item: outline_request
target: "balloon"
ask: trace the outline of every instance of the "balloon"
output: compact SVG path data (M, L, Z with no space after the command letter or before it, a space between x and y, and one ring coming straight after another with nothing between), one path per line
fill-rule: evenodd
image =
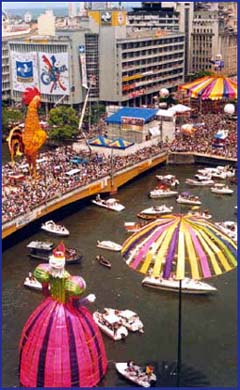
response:
M160 91L160 97L165 98L169 96L169 90L165 88L162 88Z
M235 107L234 104L231 104L229 103L224 106L224 111L226 114L233 115L235 111Z

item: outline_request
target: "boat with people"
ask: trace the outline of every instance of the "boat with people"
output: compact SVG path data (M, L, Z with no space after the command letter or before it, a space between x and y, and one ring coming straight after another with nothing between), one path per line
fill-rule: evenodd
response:
M226 165L228 166L218 166L214 168L209 168L199 169L198 172L203 175L208 175L212 177L212 178L216 178L220 179L225 180L228 178L231 178L235 176L236 171L233 167Z
M26 247L30 250L29 251L28 255L32 258L37 260L41 260L47 262L49 261L49 257L52 253L53 250L55 246L53 242L47 241L41 241L35 240L30 242ZM79 263L82 258L82 257L75 248L66 248L65 246L65 256L66 264L74 264Z
M110 261L103 256L102 255L98 255L97 254L96 259L99 263L100 264L108 268L112 268L110 267L112 266Z
M119 317L117 316L113 313L109 314L105 313L101 313L97 311L93 313L93 318L96 323L102 331L104 333L115 341L118 341L127 337L128 335L128 331L126 327L119 323Z
M201 179L197 178L196 179L196 180L188 178L185 181L185 183L191 186L210 186L214 184L214 181L208 178Z
M148 365L144 367L140 366L136 364L132 361L128 362L123 362L115 363L116 370L123 376L127 379L136 384L143 387L150 387L156 382L157 378L155 374L154 373L154 367Z
M145 209L141 211L141 214L156 215L161 215L171 213L173 209L173 206L168 207L165 205L161 205L159 206L155 206Z
M232 239L235 241L237 241L238 236L237 231L237 223L233 221L225 221L221 222L216 222L215 224L221 231L227 235Z
M170 188L164 185L159 185L161 186L157 186L154 190L150 191L149 196L149 197L154 199L159 198L166 198L176 196L178 195L178 192L170 189Z
M47 221L41 225L41 229L49 233L55 234L61 236L69 236L70 233L66 227L60 224L56 224L53 220L48 220L50 221Z
M176 202L180 204L193 205L201 205L202 203L199 198L200 197L191 194L187 192L184 192L180 194L176 200Z
M148 224L148 222L125 222L124 225L125 230L129 233L134 233L138 231L142 228Z
M212 193L214 193L224 195L231 195L235 192L233 190L228 187L228 186L221 183L215 183L215 185L210 189Z
M204 212L200 211L196 211L192 210L188 212L187 215L191 217L201 218L207 220L211 219L212 217L211 213L210 215L208 211L209 210L202 211Z
M24 282L24 286L26 287L37 291L41 291L42 289L42 284L33 276L31 272L30 271L28 275L25 279Z
M126 207L119 203L118 199L114 198L110 198L106 200L102 199L98 193L95 200L91 200L93 201L91 202L100 207L107 208L107 209L119 212L125 209L125 208Z
M176 176L172 175L168 174L170 175L156 175L156 177L162 184L166 184L167 186L174 187L178 186L180 183L178 179L177 180Z
M142 281L142 285L147 287L151 287L151 288L174 292L178 292L180 285L179 280L171 278L167 279L160 277L146 276ZM188 278L184 278L181 283L181 289L182 293L189 294L209 294L215 292L216 288L206 283L201 281Z
M122 247L122 246L114 242L109 240L103 241L101 241L97 240L97 247L99 248L115 251L121 251Z
M139 331L140 333L144 333L144 326L137 313L133 311L128 309L124 310L120 310L109 308L104 308L104 312L107 314L112 314L112 313L119 317L119 323L123 325L129 330L133 332L135 332Z

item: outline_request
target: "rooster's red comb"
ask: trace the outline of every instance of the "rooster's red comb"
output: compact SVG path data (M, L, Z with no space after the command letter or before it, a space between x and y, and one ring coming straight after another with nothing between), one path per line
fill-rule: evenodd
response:
M35 87L34 88L28 87L24 92L22 98L23 103L27 105L30 104L30 103L35 96L40 96L40 94L39 90Z

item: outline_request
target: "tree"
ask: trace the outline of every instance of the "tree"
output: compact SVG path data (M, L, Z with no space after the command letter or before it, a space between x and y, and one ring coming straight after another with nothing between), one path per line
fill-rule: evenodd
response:
M9 132L17 123L25 121L24 120L24 116L23 112L17 109L12 109L2 106L2 135L6 136Z
M200 70L202 71L198 71L197 73L189 75L189 79L188 81L190 82L195 80L196 79L201 78L207 76L213 76L214 73L212 71L204 70Z
M49 113L49 117L48 122L50 127L49 134L49 138L58 140L62 140L72 138L78 135L78 124L79 120L76 111L71 107L64 106L60 106L52 109Z

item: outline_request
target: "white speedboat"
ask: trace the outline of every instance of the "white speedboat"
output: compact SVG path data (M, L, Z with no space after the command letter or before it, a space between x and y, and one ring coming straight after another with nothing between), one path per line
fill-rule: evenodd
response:
M156 177L160 182L161 180L161 183L165 184L171 187L175 187L181 183L178 182L180 181L176 179L176 176L172 175L156 175Z
M93 313L93 318L96 323L99 327L104 333L115 341L121 340L122 339L128 336L128 331L126 327L119 323L119 317L114 314L103 314L97 311Z
M198 169L198 173L200 173L202 175L207 175L211 176L213 172L216 172L216 168L206 168L208 167L202 169Z
M125 206L121 205L118 200L114 198L110 198L107 200L101 199L100 196L97 196L95 200L91 200L93 201L91 202L100 207L107 208L107 209L119 212L125 209Z
M124 225L125 230L129 233L134 233L138 231L142 228L147 224L149 223L147 222L125 222Z
M213 193L225 195L232 195L234 191L227 186L225 186L223 185L225 184L217 183L213 186L215 187L211 187L211 192Z
M104 308L104 311L108 314L114 314L119 317L120 323L126 327L129 330L133 332L139 331L140 333L144 333L144 326L137 313L136 313L131 310L125 309L127 310L118 310L110 308Z
M225 221L223 222L219 222L215 223L216 226L220 228L220 230L231 238L235 241L237 241L237 223L233 221Z
M216 288L204 282L198 281L200 280L194 280L189 278L185 278L182 280L181 287L182 293L191 294L208 294L216 291ZM142 285L153 288L167 291L178 292L179 290L179 280L171 279L165 279L160 277L154 278L156 277L146 276L142 281Z
M42 289L42 284L39 282L38 282L36 278L30 275L29 276L25 278L24 285L25 287L39 291L43 290Z
M186 193L181 193L176 200L176 202L180 204L193 205L200 205L202 204L198 196L194 196L190 194Z
M220 179L222 180L226 180L227 178L228 177L226 172L222 171L217 171L212 173L212 178Z
M154 215L158 215L171 213L173 209L173 207L172 206L168 207L165 205L161 205L159 206L155 206L145 209L141 211L141 214Z
M199 174L195 174L194 177L198 180L200 181L211 180L212 177L210 173L210 176L209 174L203 175Z
M122 246L112 241L97 241L97 247L109 250L116 251L121 251L122 247Z
M198 180L198 179L196 180L188 178L189 179L186 179L185 183L192 186L209 186L214 184L214 181L210 179L204 179Z
M61 236L67 236L70 234L68 230L63 225L57 224L53 221L51 220L46 222L41 225L41 229L49 233L55 234Z
M129 364L125 362L118 362L120 363L115 363L116 370L123 376L129 380L143 387L151 387L152 384L157 381L156 375L152 372L148 374L147 375L146 368L147 367L142 367L137 365L133 362L130 367Z
M178 195L178 192L167 188L155 188L154 190L150 191L149 196L149 197L154 199L157 198L166 198L176 196Z

